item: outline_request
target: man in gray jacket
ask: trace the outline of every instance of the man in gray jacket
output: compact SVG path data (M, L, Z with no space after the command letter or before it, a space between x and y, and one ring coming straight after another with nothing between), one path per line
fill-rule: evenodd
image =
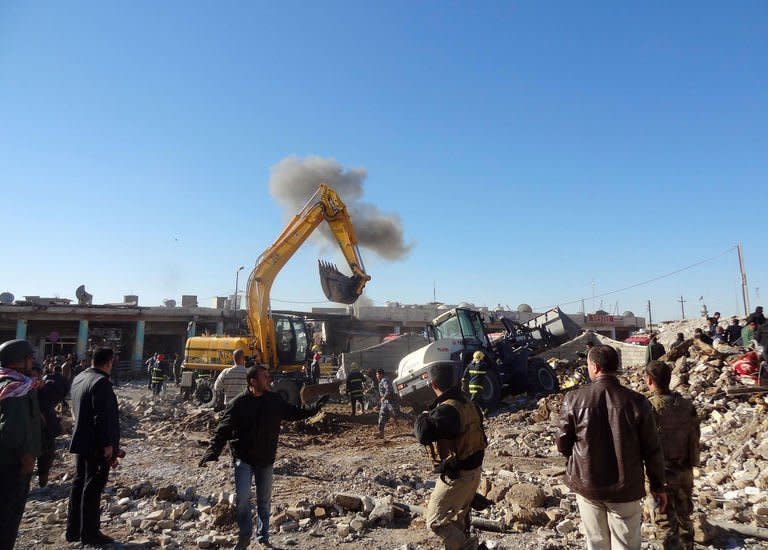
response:
M660 513L664 511L668 499L665 491L664 460L651 405L644 396L621 385L617 377L619 362L618 354L613 347L603 345L592 348L586 360L592 384L567 394L561 410L560 426L556 441L559 451L567 457L566 483L577 495L577 502L585 531L588 549L618 548L639 550L641 546L642 501L645 494L644 479L647 471L652 494L658 503Z

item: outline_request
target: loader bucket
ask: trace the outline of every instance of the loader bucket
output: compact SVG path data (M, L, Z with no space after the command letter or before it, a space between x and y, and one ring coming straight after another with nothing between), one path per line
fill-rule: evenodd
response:
M307 404L315 402L316 400L325 395L335 395L339 393L339 388L341 384L341 381L334 381L336 382L309 385L305 385L301 388L300 393L301 402Z
M352 304L358 299L359 295L356 290L359 282L359 278L354 276L350 277L342 274L334 264L318 261L321 285L325 295L329 301L346 304Z

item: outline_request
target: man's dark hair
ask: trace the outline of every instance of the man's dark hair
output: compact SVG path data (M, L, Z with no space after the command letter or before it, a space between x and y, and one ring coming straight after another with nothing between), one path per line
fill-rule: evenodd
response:
M696 328L694 332L694 334L698 335L699 334L703 334L703 330L700 328Z
M100 367L105 366L108 362L112 360L114 356L114 351L110 348L103 347L98 349L94 352L93 359L93 363L94 367Z
M247 380L256 379L260 371L268 372L267 366L260 364L249 367L247 370Z
M233 353L233 358L235 362L237 362L245 357L245 352L243 349L237 348Z
M614 373L618 371L619 365L619 359L618 354L613 347L605 345L600 345L592 348L588 354L588 360L595 364L602 373Z
M378 374L384 375L385 373L385 371L383 369L379 368L380 369L376 369L375 373Z
M677 338L681 340L685 339L684 338L684 334L680 332L678 333L677 334Z
M663 392L668 392L671 378L671 368L667 363L660 361L650 361L645 368L646 374L651 378L658 389Z
M442 363L430 367L429 375L432 383L435 387L441 391L446 391L454 386L454 365Z
M590 341L586 343L586 347L590 349L594 347L596 345L591 341Z

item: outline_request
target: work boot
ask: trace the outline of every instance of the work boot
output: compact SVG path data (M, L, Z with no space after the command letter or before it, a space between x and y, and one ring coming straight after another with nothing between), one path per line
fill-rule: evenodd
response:
M238 540L237 544L235 545L234 550L247 550L250 546L250 537L239 537Z

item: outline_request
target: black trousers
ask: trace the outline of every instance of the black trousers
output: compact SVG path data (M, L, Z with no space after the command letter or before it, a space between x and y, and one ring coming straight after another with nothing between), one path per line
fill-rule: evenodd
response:
M30 485L31 475L21 475L19 465L0 467L0 550L12 550L17 536L19 527L23 514Z
M37 462L38 478L40 479L47 478L55 457L56 443L56 438L54 434L46 429L43 429L42 438L42 453L38 458Z
M84 539L96 537L100 531L100 498L107 481L109 472L109 464L103 456L92 456L77 454L75 458L76 466L76 473L72 486L69 501L66 536L73 539L80 538Z

